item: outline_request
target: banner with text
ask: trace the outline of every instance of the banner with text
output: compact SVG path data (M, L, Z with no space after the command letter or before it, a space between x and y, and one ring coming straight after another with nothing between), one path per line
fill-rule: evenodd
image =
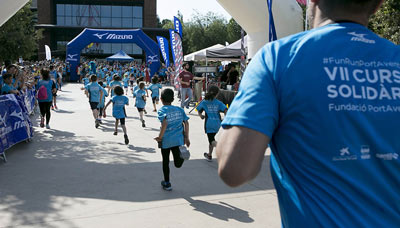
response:
M29 112L33 112L34 102L34 91L29 91L20 96L15 96L14 94L4 95L0 96L0 154L14 145L22 141L32 138L33 134L33 129L32 124L29 117Z
M157 36L157 40L160 48L161 53L163 57L166 67L169 67L170 63L169 58L169 49L168 40L166 38L159 36Z
M176 75L179 75L183 70L183 54L182 41L180 35L172 30L170 30L170 36L171 46L174 63Z
M176 17L174 17L174 24L175 32L176 32L180 35L181 39L183 37L182 34L182 24L180 20Z

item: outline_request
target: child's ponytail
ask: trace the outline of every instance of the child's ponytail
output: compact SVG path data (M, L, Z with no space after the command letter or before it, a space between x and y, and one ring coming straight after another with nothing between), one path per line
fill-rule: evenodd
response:
M204 99L207 100L211 100L216 99L214 98L218 95L219 91L219 88L216 86L214 85L212 85L209 87Z

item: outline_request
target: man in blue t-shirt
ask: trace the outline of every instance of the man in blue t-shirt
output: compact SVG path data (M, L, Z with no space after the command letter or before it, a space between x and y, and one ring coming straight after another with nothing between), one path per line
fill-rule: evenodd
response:
M103 87L98 84L97 81L97 76L95 75L91 75L90 79L91 81L92 82L85 86L85 92L87 96L88 94L89 99L90 107L92 111L94 119L95 119L95 126L97 129L100 125L99 113L98 106L104 93L103 88Z
M267 44L254 56L242 80L239 91L222 124L224 129L217 146L217 154L219 158L219 175L229 186L238 186L254 178L259 171L268 143L272 151L270 159L272 176L278 196L283 227L400 227L400 195L398 191L400 184L400 118L400 47L376 35L366 28L370 16L378 7L382 0L310 0L309 9L314 29Z

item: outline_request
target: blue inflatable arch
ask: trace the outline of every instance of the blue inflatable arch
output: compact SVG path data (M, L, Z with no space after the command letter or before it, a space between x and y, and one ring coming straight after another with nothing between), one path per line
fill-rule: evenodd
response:
M145 51L146 55L146 61L150 68L151 72L151 76L159 70L160 66L160 60L159 49L158 44L154 41L141 30L140 29L122 30L88 29L86 28L76 37L67 44L66 61L70 64L71 70L70 81L78 81L77 69L80 63L80 56L81 52L85 47L91 43L135 43Z

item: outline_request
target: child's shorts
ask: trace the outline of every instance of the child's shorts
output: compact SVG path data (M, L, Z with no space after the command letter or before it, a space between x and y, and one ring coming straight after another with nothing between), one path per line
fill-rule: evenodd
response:
M155 102L158 101L159 101L159 97L152 97L153 104L157 103Z
M144 108L138 108L137 106L137 110L140 112L144 111Z
M90 104L91 110L94 110L99 109L97 108L99 103L97 102L89 102Z

